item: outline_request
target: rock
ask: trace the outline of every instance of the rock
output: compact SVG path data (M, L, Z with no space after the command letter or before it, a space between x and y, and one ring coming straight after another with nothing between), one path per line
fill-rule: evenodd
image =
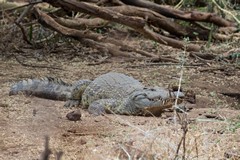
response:
M73 121L77 121L81 120L81 113L79 109L68 113L66 116L68 120Z

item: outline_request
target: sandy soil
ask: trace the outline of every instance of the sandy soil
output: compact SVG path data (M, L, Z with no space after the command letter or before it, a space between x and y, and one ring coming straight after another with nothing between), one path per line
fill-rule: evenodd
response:
M179 65L170 65L164 62L153 63L144 61L138 62L124 62L122 58L112 59L112 63L106 63L95 65L88 65L97 60L104 60L108 56L90 48L82 47L79 43L59 36L43 45L30 46L23 42L21 31L14 32L1 28L0 35L0 132L0 159L19 160L36 160L40 158L44 150L45 135L50 137L49 146L52 152L50 159L56 159L56 152L63 151L63 160L88 160L147 159L175 159L178 145L182 138L183 132L180 123L173 122L174 112L164 112L161 117L150 117L110 115L94 117L82 109L82 120L76 122L70 121L66 118L66 114L76 109L63 107L65 102L42 99L34 97L27 97L23 95L9 96L10 86L23 79L49 76L58 77L70 83L80 79L93 79L101 74L113 71L124 73L130 75L139 80L147 86L159 86L166 87L178 85L180 74ZM184 57L183 51L175 50L166 46L159 45L136 34L131 37L127 29L120 34L116 31L110 28L108 33L103 33L131 45L153 53L185 60L187 65L184 69L181 86L185 90L193 90L196 94L197 101L192 110L187 113L188 121L188 131L186 137L185 153L186 159L192 160L226 159L232 156L240 160L240 101L234 98L224 96L219 92L240 92L240 70L232 64L224 65L218 61L206 61L204 67L202 61L197 58ZM219 54L225 53L233 48L227 43L216 46ZM180 160L183 155L183 147L181 146L178 154ZM211 69L218 66L224 69ZM238 41L236 48L240 47ZM27 68L26 64L33 66Z
M56 151L63 151L63 159L127 159L130 157L134 159L173 159L182 136L181 124L173 124L173 112L165 112L161 117L147 117L110 115L94 117L90 115L85 111L82 111L82 120L75 122L67 120L66 114L75 109L63 108L64 102L43 99L21 95L8 97L9 88L13 83L23 79L34 77L40 77L49 75L59 77L69 82L84 78L88 78L92 79L103 73L114 71L125 73L130 75L142 81L144 84L153 86L155 85L167 87L170 84L177 84L179 77L179 68L175 66L164 66L160 65L152 66L144 66L142 62L134 63L110 63L93 66L86 65L86 62L60 62L64 70L34 68L30 67L23 67L15 61L1 61L0 66L0 83L1 87L0 98L0 159L39 159L44 149L44 135L50 136L50 147L53 153L49 159L54 159ZM232 76L228 76L223 72L214 73L208 72L199 72L199 67L190 67L184 69L184 75L182 84L184 89L191 89L195 91L197 95L197 105L188 113L189 125L189 130L186 137L186 155L188 159L223 159L225 154L229 152L239 153L240 140L239 136L240 132L238 128L240 122L239 111L239 102L233 98L226 97L218 93L221 91L232 91L239 92L240 83L239 78L240 73L237 69ZM183 151L181 147L179 155L181 156Z

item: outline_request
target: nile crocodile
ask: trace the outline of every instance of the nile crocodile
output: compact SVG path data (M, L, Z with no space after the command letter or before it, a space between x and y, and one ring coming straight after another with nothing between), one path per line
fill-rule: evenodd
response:
M65 83L61 80L56 78L30 79L21 81L12 86L9 95L14 95L22 92L27 95L31 95L43 98L58 100L65 100L67 101L64 106L67 107L77 106L81 104L82 108L88 109L89 113L96 115L107 113L111 113L129 115L159 115L163 110L167 108L171 108L174 103L177 92L172 91L159 87L146 87L140 82L132 77L120 73L110 72L111 73L104 74L98 77L93 81L87 80L80 80L72 84ZM184 93L179 91L178 95L180 98L184 97Z

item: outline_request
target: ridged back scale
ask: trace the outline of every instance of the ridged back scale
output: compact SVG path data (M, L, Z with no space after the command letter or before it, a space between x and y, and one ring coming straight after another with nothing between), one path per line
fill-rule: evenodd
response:
M142 89L144 86L137 80L132 77L119 73L109 72L111 73L104 74L95 79L86 89L83 94L82 98L82 102L83 106L87 107L93 102L100 99L121 99L129 96L134 91Z

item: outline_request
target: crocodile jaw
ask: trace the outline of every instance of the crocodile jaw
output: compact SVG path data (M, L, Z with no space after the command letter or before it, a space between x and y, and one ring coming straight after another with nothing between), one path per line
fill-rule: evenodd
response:
M141 115L148 116L161 116L161 115L164 111L164 110L172 107L174 103L174 99L170 99L172 100L168 99L170 100L162 101L154 103L152 106L147 106L141 109Z
M146 89L134 92L135 93L132 93L128 100L129 107L133 114L137 115L152 116L160 116L164 109L171 108L174 104L176 98L176 94L165 89L165 90L161 88L149 88L151 89ZM179 99L178 103L181 103L181 100ZM184 94L182 93L180 92L180 94Z

